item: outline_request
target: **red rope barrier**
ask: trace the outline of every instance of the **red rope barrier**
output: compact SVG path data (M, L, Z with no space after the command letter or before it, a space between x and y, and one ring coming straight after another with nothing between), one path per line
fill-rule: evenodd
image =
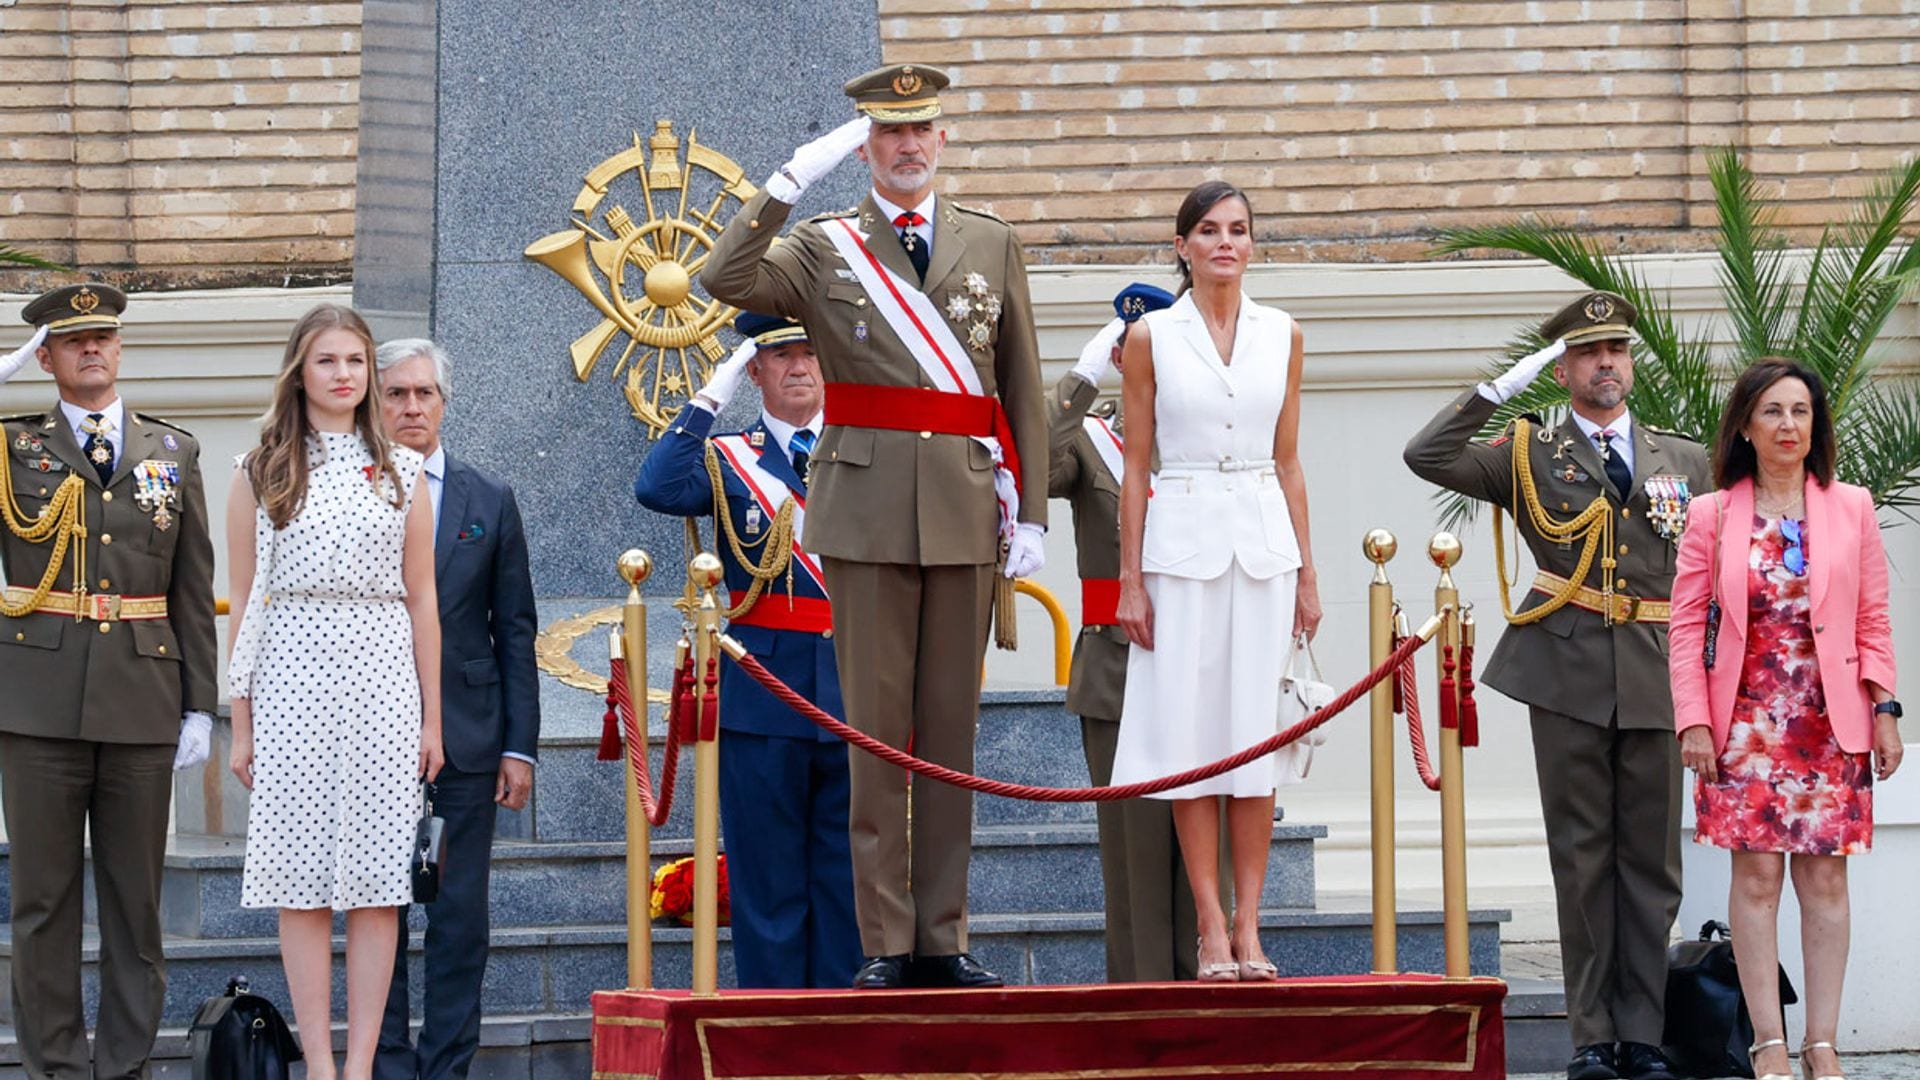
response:
M1421 716L1417 690L1417 675L1413 660L1410 656L1401 667L1396 682L1407 719L1412 754L1420 781L1428 790L1437 792L1440 788L1439 772L1432 765Z
M651 826L660 827L666 822L672 805L681 737L680 725L669 721L664 754L661 790L657 803L652 787L644 731L633 708L624 659L613 658L610 667L608 698L610 708L618 713L623 731L627 757L636 785L643 812ZM676 706L685 687L691 683L690 662L676 672Z
M740 668L790 708L841 739L903 769L974 792L1048 803L1121 800L1159 793L1215 777L1256 760L1294 742L1326 723L1406 663L1427 641L1416 635L1407 637L1382 664L1321 709L1274 736L1223 759L1159 779L1125 785L1083 788L1037 787L984 778L925 761L859 731L830 716L768 671L757 659L746 653L735 658Z

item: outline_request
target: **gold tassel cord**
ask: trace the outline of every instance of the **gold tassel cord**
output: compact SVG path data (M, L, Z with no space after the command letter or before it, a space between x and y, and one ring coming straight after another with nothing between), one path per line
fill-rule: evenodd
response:
M1008 555L1008 545L1003 542L1000 556L995 568L993 611L994 634L996 647L1004 651L1017 650L1016 593L1014 580L1006 575L1005 568Z
M10 463L0 463L0 511L10 532L29 544L37 544L52 539L53 545L47 567L29 599L20 605L8 604L0 597L0 613L8 617L20 617L36 611L50 593L71 547L74 559L73 588L76 598L83 598L85 591L85 546L84 480L71 472L57 489L41 516L29 519L17 504L13 493Z
M1583 585L1598 553L1602 570L1601 590L1607 610L1611 612L1616 561L1612 554L1614 530L1613 509L1604 496L1598 496L1580 513L1567 521L1554 518L1541 504L1530 466L1531 423L1522 417L1514 422L1511 465L1516 502L1525 508L1533 528L1547 541L1565 544L1582 539L1583 547L1575 570L1567 578L1566 584L1535 608L1515 614L1509 593L1514 582L1508 574L1502 508L1495 504L1493 529L1498 590L1503 613L1511 625L1527 625L1542 620L1567 605ZM1514 530L1516 548L1518 543L1519 514L1516 510Z
M750 610L757 601L767 584L784 574L789 598L793 595L793 575L792 558L795 505L791 496L783 502L765 535L756 540L742 541L735 531L726 502L724 479L717 453L710 444L706 451L705 462L714 498L714 516L733 556L749 573L752 583L740 603L722 612L723 617L730 620ZM694 548L698 549L697 527L688 521ZM756 547L762 548L758 561L750 558L748 551Z

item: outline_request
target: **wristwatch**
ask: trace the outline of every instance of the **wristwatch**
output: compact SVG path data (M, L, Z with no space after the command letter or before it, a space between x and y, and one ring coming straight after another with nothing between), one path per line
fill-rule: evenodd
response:
M1874 714L1884 714L1898 719L1903 716L1903 710L1901 704L1896 700L1890 700L1878 703L1872 709Z

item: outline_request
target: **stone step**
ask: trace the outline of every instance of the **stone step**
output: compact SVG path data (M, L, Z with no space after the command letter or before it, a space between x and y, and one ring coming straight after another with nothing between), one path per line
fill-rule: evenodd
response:
M982 826L976 829L969 878L970 910L980 914L1026 912L1051 913L1099 910L1103 903L1096 827L1090 824ZM490 903L491 924L500 928L623 922L625 915L625 844L596 841L533 843L508 841L495 844ZM239 905L245 841L230 838L176 837L171 841L165 863L162 898L163 931L183 938L236 938L273 936L278 919L273 909L247 909ZM1324 827L1276 824L1264 901L1275 907L1309 908L1314 905L1313 843L1327 832ZM651 848L654 866L691 854L691 839L658 839ZM87 874L87 920L93 922L92 875ZM412 916L415 930L424 926L424 915L416 907Z
M623 925L601 924L494 930L483 1007L488 1014L563 1014L588 1012L593 990L626 985L626 937ZM1096 912L1043 914L980 914L970 920L969 948L984 963L1018 985L1096 983L1104 979L1103 918ZM168 986L162 1024L183 1027L203 999L223 991L230 976L245 973L255 990L285 1006L287 994L275 938L263 936L227 939L166 938ZM1370 967L1371 933L1368 912L1278 908L1262 912L1263 942L1283 976L1361 973ZM1444 949L1438 912L1403 912L1399 925L1400 959L1405 970L1441 970ZM655 928L655 984L685 988L690 982L690 929ZM1470 946L1475 974L1499 973L1499 923L1507 917L1504 911L1478 910L1471 913ZM83 945L83 989L89 1015L98 1007L97 940L89 933ZM0 937L0 1017L12 1010L12 947L10 930ZM728 929L722 928L718 971L722 987L733 985ZM420 934L410 939L415 1014L419 1011ZM334 1004L344 1010L344 962L334 963ZM344 949L344 939L335 938L336 955Z

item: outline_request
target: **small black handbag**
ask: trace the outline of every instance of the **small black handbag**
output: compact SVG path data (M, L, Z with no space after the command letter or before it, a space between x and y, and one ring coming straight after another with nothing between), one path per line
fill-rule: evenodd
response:
M423 812L417 826L411 862L412 895L415 902L425 904L437 900L443 869L443 839L445 819L434 814L430 786L422 784Z
M245 976L234 976L224 994L206 999L197 1012L189 1032L193 1080L289 1080L291 1064L304 1056L281 1015L270 1000L251 992Z
M1674 944L1668 951L1669 964L1663 1041L1670 1060L1686 1077L1754 1077L1749 1048L1754 1041L1754 1029L1741 989L1728 925L1711 920L1703 925L1698 940ZM1781 1005L1797 1004L1797 995L1784 969L1779 974Z

